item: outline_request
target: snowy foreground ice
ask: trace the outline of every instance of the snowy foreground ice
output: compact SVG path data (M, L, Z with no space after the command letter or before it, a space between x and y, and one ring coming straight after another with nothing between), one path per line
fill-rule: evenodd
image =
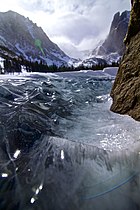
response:
M45 74L38 74L4 75L0 77L0 134L1 138L0 147L0 210L70 210L140 210L140 201L139 197L140 193L140 124L127 116L121 116L110 112L111 99L109 95L115 75L114 70L106 69L106 70L97 72L89 71L84 71L69 73Z

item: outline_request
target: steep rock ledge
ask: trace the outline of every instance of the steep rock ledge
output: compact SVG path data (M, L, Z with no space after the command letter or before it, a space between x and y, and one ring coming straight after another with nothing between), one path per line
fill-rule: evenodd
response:
M111 96L113 99L113 103L111 107L111 111L122 114L127 114L134 118L136 120L140 121L140 0L134 0L131 12L130 20L127 34L125 39L126 49L119 68L118 73L111 92Z

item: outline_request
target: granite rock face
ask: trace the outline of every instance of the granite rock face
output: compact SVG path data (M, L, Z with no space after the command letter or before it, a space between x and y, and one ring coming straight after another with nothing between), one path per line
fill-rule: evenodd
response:
M113 100L113 103L111 107L111 111L122 114L127 114L129 115L136 120L140 121L140 0L134 0L131 12L129 25L127 34L125 39L126 49L119 68L118 73L111 92L111 96Z
M119 12L115 14L111 25L110 31L106 39L102 45L98 50L98 54L101 55L113 53L118 53L121 57L125 49L125 44L124 46L123 40L126 34L128 27L129 20L130 16L130 12L129 11L125 11L122 13Z
M127 32L130 15L130 11L125 11L121 13L119 12L117 12L114 16L111 25L108 35L104 41L100 41L96 47L96 48L91 51L91 49L86 55L86 57L82 62L83 65L89 65L87 66L101 64L106 62L108 64L112 64L112 62L119 62L125 50L125 45L123 42L124 39Z

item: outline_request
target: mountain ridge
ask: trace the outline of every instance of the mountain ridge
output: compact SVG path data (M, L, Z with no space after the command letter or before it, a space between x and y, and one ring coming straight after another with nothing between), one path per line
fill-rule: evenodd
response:
M0 55L5 57L5 54L9 54L9 56L19 57L23 57L23 59L33 62L38 62L38 63L42 62L43 64L61 66L72 66L70 65L79 66L88 66L105 65L109 64L110 65L115 62L117 63L121 58L125 48L123 41L128 27L130 13L129 11L125 11L121 13L117 12L114 16L111 25L109 33L106 39L98 44L98 46L90 52L91 53L86 52L87 55L85 59L80 60L71 58L62 51L56 44L51 41L42 28L37 26L37 24L32 22L28 17L26 18L18 13L11 11L6 12L0 12Z
M16 56L21 56L25 59L33 62L37 61L41 61L45 64L50 65L56 64L55 65L59 66L63 65L67 65L72 62L73 59L71 58L62 51L56 44L52 42L43 30L42 28L37 26L37 24L32 22L29 18L25 18L25 17L17 13L12 11L7 11L9 12L0 12L0 46L4 47L8 49L16 54Z

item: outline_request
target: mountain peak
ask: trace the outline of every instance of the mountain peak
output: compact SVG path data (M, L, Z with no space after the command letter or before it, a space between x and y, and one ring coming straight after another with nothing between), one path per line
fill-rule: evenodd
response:
M127 11L121 12L123 13L118 12L114 15L113 20L112 22L110 31L114 29L115 28L117 28L119 24L123 21L125 22L126 20L127 24L129 22L130 12L126 10Z
M129 20L130 16L130 12L128 11L121 12L123 13L117 12L114 16L111 25L109 33L106 39L101 43L91 52L90 53L89 58L84 61L83 60L83 64L86 60L86 63L90 61L95 61L97 58L102 59L103 59L108 62L107 63L111 64L113 62L118 62L123 53L125 49L125 45L124 45L123 41L125 37L128 27Z
M102 45L98 50L97 54L102 56L108 54L112 53L116 53L120 56L122 56L123 52L124 52L125 46L123 42L125 36L127 31L128 25L130 14L130 12L128 11L121 12L123 13L118 12L114 15L113 20L111 24L111 26L110 31L106 39Z
M25 18L25 17L15 12L10 10L10 11L2 13L0 11L0 46L2 46L8 48L9 50L14 52L17 56L21 56L25 59L31 61L41 61L50 65L54 64L58 66L63 65L67 65L67 63L72 60L57 46L57 45L52 42L42 29L42 28L37 26L37 24L32 22L29 18Z

